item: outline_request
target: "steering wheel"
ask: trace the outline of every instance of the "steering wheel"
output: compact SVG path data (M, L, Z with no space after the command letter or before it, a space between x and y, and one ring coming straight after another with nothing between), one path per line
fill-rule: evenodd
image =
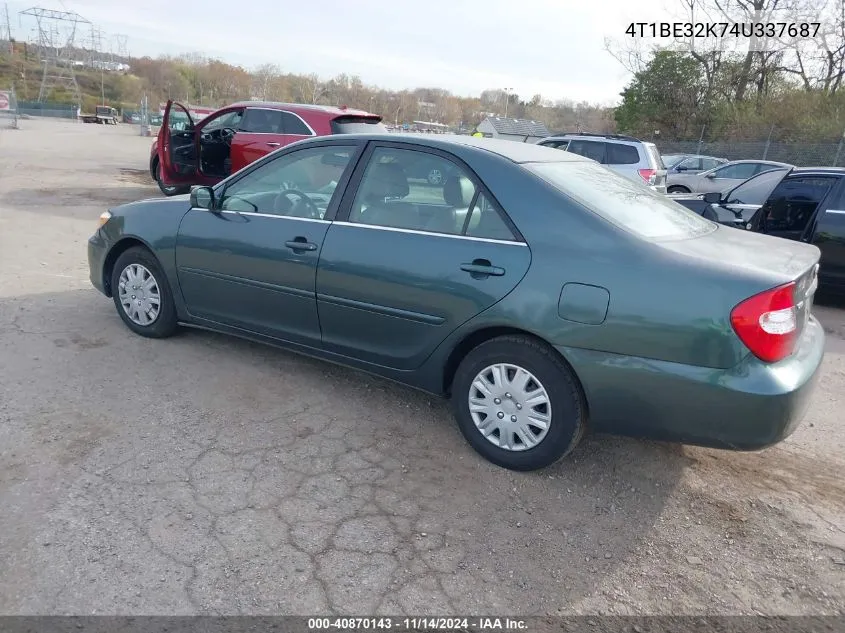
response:
M225 127L220 129L220 135L221 139L225 144L230 146L233 138L236 132L233 128Z
M277 196L274 207L277 212L285 212L288 216L315 219L322 219L321 212L312 199L304 193L299 190L291 188L286 189L282 188ZM288 196L292 196L298 199L293 203L289 211L282 206L281 202L284 198L290 203Z

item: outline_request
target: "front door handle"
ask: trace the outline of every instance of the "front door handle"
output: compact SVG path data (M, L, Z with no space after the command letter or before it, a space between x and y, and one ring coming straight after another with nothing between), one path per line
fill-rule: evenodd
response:
M285 246L295 251L314 251L318 248L317 244L312 243L308 242L306 238L299 236L299 237L285 242Z
M278 147L282 144L278 142L267 142L266 145L270 147Z
M490 261L485 259L476 259L469 263L465 263L460 266L461 270L470 273L473 278L484 278L490 276L502 276L506 273L505 269L491 265Z

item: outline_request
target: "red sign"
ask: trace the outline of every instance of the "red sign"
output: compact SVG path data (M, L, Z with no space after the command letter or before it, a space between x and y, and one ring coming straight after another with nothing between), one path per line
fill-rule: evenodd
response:
M10 110L11 104L10 93L0 91L0 110Z

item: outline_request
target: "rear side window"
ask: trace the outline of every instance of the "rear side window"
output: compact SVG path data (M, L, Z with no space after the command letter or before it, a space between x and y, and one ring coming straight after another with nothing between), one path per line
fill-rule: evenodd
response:
M705 158L701 160L702 168L704 170L709 170L714 168L723 163L721 161L714 159Z
M280 133L281 121L281 112L277 110L261 109L247 109L240 125L240 131L247 133L265 133L276 134Z
M331 121L332 134L347 134L366 133L373 134L388 133L387 129L378 118L368 117L338 117Z
M309 136L313 135L312 132L302 119L293 113L281 111L281 128L280 133L290 135L296 135Z
M682 239L706 234L716 229L716 224L703 218L693 211L642 185L593 163L584 162L526 163L524 167L597 215L631 233L647 239Z
M603 164L605 157L605 143L593 141L575 140L570 140L567 151L581 155Z
M628 145L609 143L606 149L606 164L616 165L637 164L640 160L639 153L635 147Z

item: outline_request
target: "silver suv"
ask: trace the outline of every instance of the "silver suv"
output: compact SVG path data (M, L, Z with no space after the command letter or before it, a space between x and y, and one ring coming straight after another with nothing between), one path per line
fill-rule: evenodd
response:
M666 182L667 170L655 145L629 136L587 133L569 133L545 138L537 144L556 148L575 153L594 160L624 176L647 185L659 193L666 193Z

